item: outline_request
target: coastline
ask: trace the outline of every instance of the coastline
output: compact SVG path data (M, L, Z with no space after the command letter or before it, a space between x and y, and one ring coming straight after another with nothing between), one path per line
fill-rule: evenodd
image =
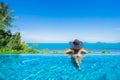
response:
M24 51L20 50L22 51L10 50L9 51L3 50L4 51L0 50L0 54L63 54L65 50L56 50L44 49L40 50L36 49L31 50L33 51L26 51L22 50ZM95 50L97 51L88 50L88 54L114 54L112 53L116 54L120 54L120 51L116 51L106 50ZM80 53L83 54L85 53Z
M28 48L23 50L17 50L5 49L7 48L0 49L0 54L63 54L65 50L69 49L70 47L71 46L67 43L62 44L60 43L41 43L43 44L39 43L31 43L26 45L28 45ZM83 47L84 48L87 50L88 50L88 54L110 54L114 53L115 54L119 54L120 52L120 47L119 42L117 45L117 43L110 45L112 44L97 43L91 44L93 43L85 43Z
M17 55L17 56L65 56L64 54L0 54L0 56L5 56L6 55L6 56L12 55L12 56L16 56ZM116 56L116 55L119 55L120 56L120 53L116 54L113 53L112 54L85 54L85 56L114 56L115 55ZM67 56L66 56L67 57Z

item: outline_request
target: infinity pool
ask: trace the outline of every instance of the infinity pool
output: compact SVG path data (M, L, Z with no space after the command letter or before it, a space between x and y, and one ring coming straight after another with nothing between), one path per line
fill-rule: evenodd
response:
M71 59L66 56L65 56L61 54L56 54L52 55L0 55L0 80L120 80L120 54L111 54L107 55L103 54L92 54L86 55L82 61L81 68L82 69L77 69L73 64L71 61Z

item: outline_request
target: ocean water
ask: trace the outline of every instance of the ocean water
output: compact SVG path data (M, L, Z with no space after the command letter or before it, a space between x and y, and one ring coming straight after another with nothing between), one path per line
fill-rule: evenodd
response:
M83 48L84 48L88 50L90 50L96 52L100 52L104 50L106 50L116 53L120 53L120 43L85 43L83 44ZM56 50L64 50L70 48L71 48L71 44L70 46L69 43L28 43L29 46L40 50L43 49Z
M44 55L40 54L30 54L12 55L8 55L2 54L4 55L0 55L0 80L120 80L120 54L87 54L83 59L81 64L80 69L77 69L71 60L71 59L66 56L65 56L62 54L51 54L53 55L48 54Z

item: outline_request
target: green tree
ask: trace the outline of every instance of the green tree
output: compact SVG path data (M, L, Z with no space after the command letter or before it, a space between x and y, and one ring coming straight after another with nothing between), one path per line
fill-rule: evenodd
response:
M0 29L4 29L4 30L9 28L10 27L14 25L12 22L12 20L15 18L13 17L12 16L12 12L13 14L14 10L8 11L8 5L4 3L1 2L0 5Z
M20 37L20 33L19 32L15 32L17 33L11 37L7 45L7 48L15 50L21 50L22 48Z
M15 17L12 17L12 12L13 14L14 10L8 11L8 5L3 3L0 3L0 52L12 52L10 53L15 52L15 53L18 52L35 52L33 53L40 52L38 50L31 48L29 48L27 44L23 41L21 39L20 32L16 32L15 34L12 34L9 27L14 26L15 25L11 22L13 21Z
M4 3L0 2L0 48L5 47L9 41L9 40L12 35L10 30L9 29L10 26L13 26L12 20L13 20L12 14L14 11L13 10L9 11L8 10L8 5Z
M10 31L11 30L4 31L6 30L0 29L0 48L5 47L9 41L9 39L10 39L12 35Z

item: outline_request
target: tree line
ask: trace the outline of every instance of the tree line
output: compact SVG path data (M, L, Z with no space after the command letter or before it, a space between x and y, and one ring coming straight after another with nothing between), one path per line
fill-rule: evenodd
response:
M29 48L27 44L23 41L21 39L20 32L16 32L15 34L12 34L11 30L9 30L11 29L9 28L14 26L13 21L15 19L14 15L13 17L12 15L14 11L15 10L8 10L8 5L2 2L0 2L0 52L11 52L11 51L15 52L13 51L17 52L21 51L22 52L39 52L39 51L32 48Z

